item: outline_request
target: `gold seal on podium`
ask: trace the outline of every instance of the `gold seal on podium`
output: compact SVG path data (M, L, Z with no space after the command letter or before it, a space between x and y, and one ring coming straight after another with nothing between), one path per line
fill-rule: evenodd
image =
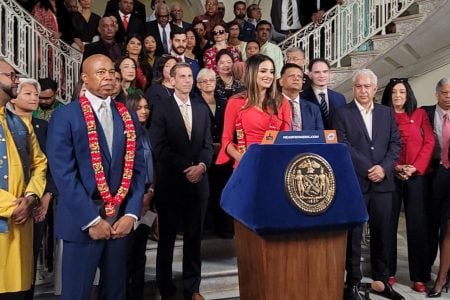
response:
M302 212L311 215L316 215L325 212L330 206L334 199L336 188L335 176L333 170L328 162L322 156L311 153L305 153L295 157L289 164L285 172L285 188L288 196L292 203Z

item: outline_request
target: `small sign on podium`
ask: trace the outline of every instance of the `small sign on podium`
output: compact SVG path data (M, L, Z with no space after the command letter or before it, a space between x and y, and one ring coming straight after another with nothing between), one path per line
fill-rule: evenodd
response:
M262 144L299 144L322 143L337 143L337 136L335 130L328 130L318 131L314 130L292 131L274 131L268 130L265 134L263 138Z

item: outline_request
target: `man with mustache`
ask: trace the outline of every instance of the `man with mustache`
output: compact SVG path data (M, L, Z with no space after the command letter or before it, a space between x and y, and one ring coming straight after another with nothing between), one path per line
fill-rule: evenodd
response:
M197 61L189 58L184 55L186 49L187 39L186 34L184 29L180 28L174 27L171 32L170 36L172 48L171 46L171 55L177 58L177 62L184 62L188 63L191 67L193 74L194 82L200 69L199 65Z
M0 299L25 299L27 292L31 288L33 277L33 221L31 217L33 209L39 204L39 199L43 194L46 182L45 177L47 166L47 161L40 149L35 135L29 120L23 120L13 113L5 109L5 105L13 98L15 98L18 84L18 76L10 64L0 58L0 254Z

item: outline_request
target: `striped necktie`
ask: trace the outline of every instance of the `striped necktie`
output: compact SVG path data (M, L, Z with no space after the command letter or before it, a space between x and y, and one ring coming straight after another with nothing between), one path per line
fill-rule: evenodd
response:
M326 119L328 119L329 113L328 106L325 97L325 93L319 93L320 99L320 108L322 112Z
M287 8L288 6L287 20L287 24L288 26L292 26L293 24L293 0L288 0L288 4Z

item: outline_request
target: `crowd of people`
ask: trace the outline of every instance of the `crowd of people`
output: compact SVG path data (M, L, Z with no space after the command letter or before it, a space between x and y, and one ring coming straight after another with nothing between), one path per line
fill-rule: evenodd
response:
M0 59L0 257L0 299L33 299L37 260L45 232L53 232L62 245L61 299L88 299L97 273L100 299L143 299L147 241L152 227L157 228L156 284L163 299L174 299L177 292L172 273L174 245L177 234L183 235L183 298L201 300L201 241L205 226L210 226L219 237L233 238L233 221L219 206L222 189L249 147L261 142L266 130L287 131L335 129L340 142L347 144L369 213L372 291L389 299L405 299L394 288L397 263L397 229L402 202L405 210L410 278L414 290L437 298L448 287L450 260L450 194L448 190L450 134L450 79L444 78L436 84L436 105L419 108L407 78L392 78L386 87L380 105L374 101L378 87L376 75L369 69L356 70L353 80L353 97L349 104L341 93L330 89L330 63L322 58L307 59L302 49L291 48L284 54L272 40L277 34L288 35L302 27L307 21L320 22L324 11L340 1L318 1L307 10L304 1L295 1L297 7L306 8L294 20L286 19L286 0L280 8L272 7L272 13L279 10L281 24L261 20L261 8L238 0L233 7L235 19L225 24L218 0L205 0L205 14L195 17L192 23L184 22L182 6L175 2L169 7L164 0L152 0L153 15L147 18L142 2L130 0L108 0L103 18L90 11L90 0L79 0L79 7L71 1L66 2L73 25L69 41L83 53L81 75L70 104L64 105L56 100L57 83L49 78L21 78L6 60ZM357 226L348 232L345 299L361 299L361 248L362 226ZM60 38L55 0L39 0L32 13L50 21L56 38ZM440 267L433 289L426 290L439 246ZM48 270L53 270L53 234L46 237Z

